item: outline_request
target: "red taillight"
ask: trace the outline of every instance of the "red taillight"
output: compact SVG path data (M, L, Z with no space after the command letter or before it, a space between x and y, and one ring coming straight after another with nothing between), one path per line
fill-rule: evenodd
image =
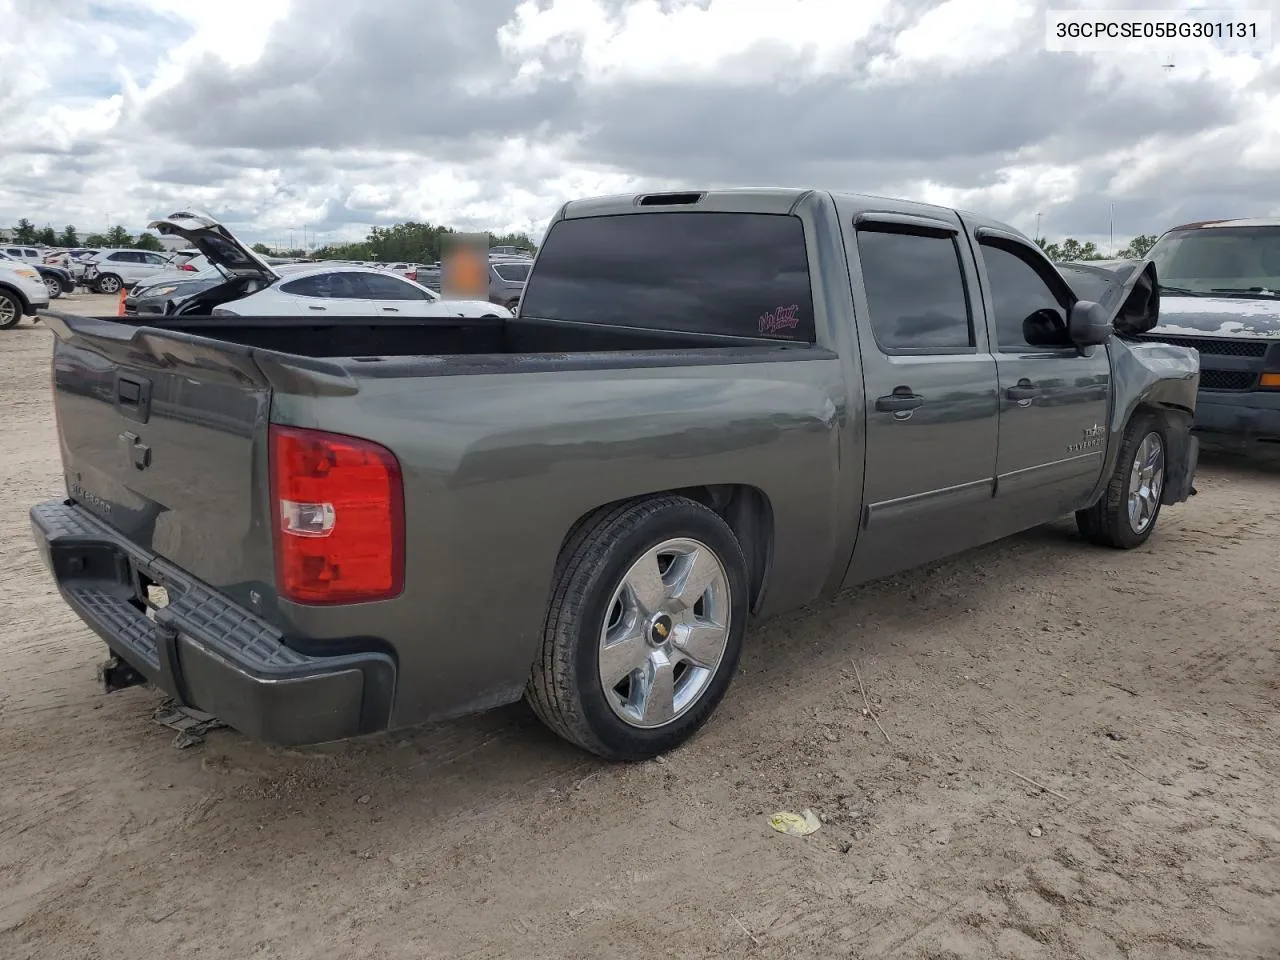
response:
M404 578L404 525L403 486L398 462L392 452L367 440L307 429L271 425L270 430L270 464L277 589L283 598L308 605L365 602L390 598L402 593Z
M197 272L195 267L187 263L179 265L178 269L181 270L193 272Z

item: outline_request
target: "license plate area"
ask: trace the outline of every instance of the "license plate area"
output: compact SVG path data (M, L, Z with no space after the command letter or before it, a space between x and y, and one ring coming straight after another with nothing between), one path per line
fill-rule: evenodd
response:
M136 571L137 583L137 602L148 618L154 621L156 617L156 612L169 604L171 598L168 589L163 585L156 582L143 573Z

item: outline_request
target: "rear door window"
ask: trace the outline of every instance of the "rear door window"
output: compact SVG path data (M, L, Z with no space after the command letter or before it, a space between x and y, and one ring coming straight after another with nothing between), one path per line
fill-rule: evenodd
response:
M872 331L880 349L885 353L906 352L940 353L969 350L975 345L967 292L955 239L947 234L886 227L882 228L860 228L857 233L858 252L868 301Z
M334 272L314 275L285 283L279 287L281 292L292 295L326 299L367 299L370 295L358 273L350 272Z
M363 295L375 300L403 301L428 299L427 295L416 287L390 274L369 272L350 275L359 278L367 292Z
M557 221L549 232L535 268L530 272L520 311L523 317L636 328L809 342L815 340L812 296L803 227L798 217L775 214L682 212L629 214Z
M496 265L494 269L500 279L507 282L524 282L527 280L530 268L529 264L503 264L501 265Z

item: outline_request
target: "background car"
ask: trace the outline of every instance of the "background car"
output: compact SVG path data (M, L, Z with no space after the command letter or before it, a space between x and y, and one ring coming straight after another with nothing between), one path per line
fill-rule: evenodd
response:
M84 285L84 275L93 257L104 251L99 249L89 248L71 249L68 255L68 262L67 266L71 273L74 281L79 285Z
M523 292L532 263L532 259L521 257L507 258L491 258L489 266L490 278L489 298L491 302L500 304L509 309L515 309Z
M174 310L193 297L223 284L225 280L221 273L212 269L201 274L188 274L191 279L173 280L154 283L140 284L128 291L122 304L120 314L126 316L163 316L172 314Z
M34 264L6 259L0 261L0 329L7 329L17 325L23 315L35 315L37 310L49 306L48 291Z
M96 291L105 294L115 294L123 287L131 286L160 272L169 266L169 257L148 251L128 249L102 251L91 259L81 281Z
M510 312L503 307L486 301L466 300L447 300L424 286L383 270L358 266L311 266L306 269L287 274L278 282L245 297L219 306L211 312L215 315L269 316L315 314L328 312L340 316L369 316L384 315L408 317L510 317Z
M0 248L0 253L4 253L11 260L35 264L43 262L43 255L41 250L35 247L26 245L7 245Z
M75 283L69 270L51 264L21 260L10 257L6 251L0 251L0 261L18 265L28 266L36 270L46 287L50 299L56 299L64 293L73 293L75 288Z

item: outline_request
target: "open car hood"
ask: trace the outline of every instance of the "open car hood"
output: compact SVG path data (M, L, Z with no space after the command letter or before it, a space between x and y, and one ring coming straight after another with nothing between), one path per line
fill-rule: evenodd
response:
M278 280L279 276L262 258L245 246L219 222L207 216L187 211L179 211L163 219L152 221L148 226L163 235L179 236L196 248L213 264L235 277L255 277L267 282Z
M1055 262L1055 266L1079 299L1095 302L1103 307L1117 333L1127 337L1147 333L1159 324L1160 296L1154 262L1146 259L1124 260Z

